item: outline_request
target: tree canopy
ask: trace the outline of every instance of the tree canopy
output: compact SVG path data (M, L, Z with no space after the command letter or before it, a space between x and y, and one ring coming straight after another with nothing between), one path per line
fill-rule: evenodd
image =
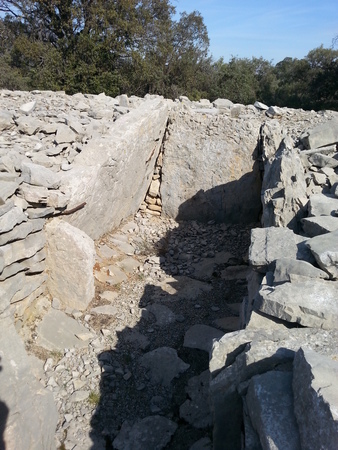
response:
M0 88L17 89L41 89L64 90L68 93L104 93L114 96L124 92L130 95L160 94L172 99L185 94L192 99L224 97L238 103L251 103L258 99L268 104L283 106L321 109L325 108L338 109L338 61L337 36L332 40L332 47L328 49L321 46L312 50L302 60L288 57L274 65L263 58L240 58L233 56L228 63L221 59L215 62L209 54L209 37L203 18L198 11L184 12L177 18L173 3L169 0L0 0L0 12L4 15L0 19Z

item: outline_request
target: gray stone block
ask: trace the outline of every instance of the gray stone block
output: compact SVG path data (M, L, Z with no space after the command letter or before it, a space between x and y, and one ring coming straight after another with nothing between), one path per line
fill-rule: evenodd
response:
M338 371L338 361L333 357L328 357L321 355L305 347L301 347L295 355L293 366L293 388L295 403L295 413L299 427L301 444L301 449L314 450L322 449L333 450L338 449L338 393L337 389Z

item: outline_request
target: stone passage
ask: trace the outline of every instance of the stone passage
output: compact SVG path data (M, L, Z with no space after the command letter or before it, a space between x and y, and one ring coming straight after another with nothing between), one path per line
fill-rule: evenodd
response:
M136 97L111 97L34 91L30 93L2 91L0 97L0 256L0 401L2 434L0 440L8 449L53 449L55 428L60 448L185 448L268 448L272 440L280 448L317 448L323 443L330 449L337 436L336 402L331 385L336 376L337 314L337 116L332 110L320 113L261 105L234 105L226 100L190 102L184 97L172 102L156 96ZM262 227L254 226L248 258L249 230L261 214ZM325 424L325 433L318 434L319 417Z

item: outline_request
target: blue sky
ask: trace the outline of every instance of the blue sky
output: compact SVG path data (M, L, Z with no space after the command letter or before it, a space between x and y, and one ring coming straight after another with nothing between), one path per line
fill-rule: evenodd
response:
M216 60L222 56L226 62L233 56L243 57L261 56L275 64L288 56L301 59L311 50L322 44L326 47L331 47L333 38L338 34L338 0L182 0L171 0L177 12L185 11L189 13L195 10L200 12L207 27L210 40L210 52Z

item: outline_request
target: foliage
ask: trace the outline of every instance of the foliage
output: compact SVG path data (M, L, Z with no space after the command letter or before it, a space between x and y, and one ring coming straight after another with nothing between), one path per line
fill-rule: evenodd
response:
M228 63L221 59L214 61L209 55L209 37L203 18L198 11L184 12L176 20L174 3L169 0L0 0L0 10L5 16L0 19L0 88L15 89L39 89L64 90L70 94L78 92L97 94L101 92L114 96L123 93L130 95L158 94L174 99L182 95L188 96L191 100L227 98L234 102L248 104L260 99L265 104L311 109L338 109L338 63L337 36L333 39L331 49L320 47L310 51L302 60L288 57L274 65L263 58L240 58L233 56Z

